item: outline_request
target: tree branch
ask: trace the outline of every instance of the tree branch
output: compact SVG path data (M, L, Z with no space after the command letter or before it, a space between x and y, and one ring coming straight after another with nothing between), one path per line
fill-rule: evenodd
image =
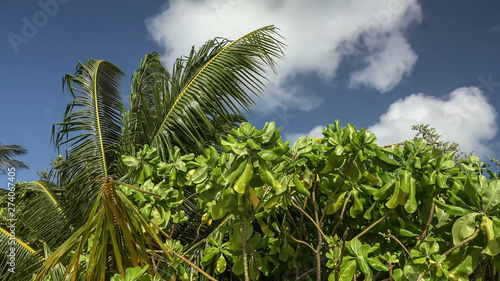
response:
M351 241L355 239L360 237L368 232L374 227L387 218L392 212L392 210L390 210L382 217L376 221L371 225L359 234L349 241Z

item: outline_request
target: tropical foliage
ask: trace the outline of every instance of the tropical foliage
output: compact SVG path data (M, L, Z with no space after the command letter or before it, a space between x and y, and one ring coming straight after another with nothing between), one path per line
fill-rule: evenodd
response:
M57 147L68 149L66 155L58 159L48 177L57 182L39 181L16 185L18 216L16 276L3 271L1 279L9 280L325 280L498 280L500 265L500 181L475 155L460 159L421 138L383 149L378 145L374 134L349 124L343 128L338 121L323 130L324 139L301 137L293 144L283 141L275 123L267 123L260 131L245 121L239 111L250 109L252 89L256 94L261 90L264 66L274 68L274 59L283 56L273 27L264 27L233 41L215 39L177 61L172 73L165 71L156 54L147 55L133 77L129 110L121 102L117 85L122 72L109 62L92 60L79 64L76 74L66 76L65 81L73 96L62 122L54 127L53 139ZM0 238L0 249L4 259L10 247L5 235Z
M193 48L188 56L179 58L175 63L172 72L168 72L160 63L160 57L154 53L146 55L133 77L128 110L123 104L118 87L123 74L121 70L110 62L89 59L84 63L79 63L75 75L65 75L64 83L73 98L68 105L62 122L53 126L53 141L57 149L64 149L65 153L54 162L54 168L48 173L43 173L43 179L53 180L57 185L44 181L35 182L18 186L16 192L23 195L16 198L20 201L18 212L20 218L31 218L30 222L19 221L16 236L24 241L16 244L30 253L37 249L40 255L44 244L54 250L74 234L81 233L91 214L97 198L104 198L100 181L89 181L90 178L105 179L113 177L126 182L135 182L134 175L130 175L130 168L121 161L121 155L138 153L145 144L158 149L160 160L167 161L169 152L176 145L184 152L201 152L206 144L217 145L217 139L245 120L240 111L249 111L253 103L252 99L262 91L265 70L275 68L275 59L283 58L282 45L274 26L268 26L249 33L234 41L218 38L208 41L197 50ZM116 214L100 214L99 222L117 226ZM124 201L125 208L117 210L133 216L135 210ZM1 246L7 248L8 238L2 235ZM45 200L51 201L55 204L41 204ZM52 218L54 211L60 212L58 216ZM111 198L114 205L118 198ZM51 217L51 223L45 217ZM105 262L108 257L101 257ZM110 192L105 196L113 196ZM18 279L26 278L20 275Z
M29 167L23 163L23 162L13 158L27 153L25 148L19 145L4 145L0 143L0 175L4 175L7 174L7 168L24 169Z
M117 193L123 193L139 210L137 216L142 216L159 233L166 232L164 243L168 253L174 253L201 267L204 272L219 280L231 280L239 276L246 280L309 280L351 280L355 277L367 280L468 280L492 280L497 278L500 227L499 223L500 184L495 174L487 170L477 157L454 162L452 154L435 148L422 139L387 149L380 149L373 134L363 129L359 131L350 124L343 128L337 122L323 131L324 139L302 137L291 146L283 142L273 123L269 123L260 131L246 122L221 141L222 153L209 146L202 155L182 154L176 148L167 162L157 161L157 149L146 147L141 152L150 159L142 160L141 154L122 157L123 162L137 171L152 170L140 185L126 185L114 182ZM169 280L174 275L182 279L204 280L204 276L181 258L172 262L158 262L150 274ZM179 199L189 192L196 195L196 207L202 216L197 222L187 221ZM199 225L195 239L187 231L192 224Z

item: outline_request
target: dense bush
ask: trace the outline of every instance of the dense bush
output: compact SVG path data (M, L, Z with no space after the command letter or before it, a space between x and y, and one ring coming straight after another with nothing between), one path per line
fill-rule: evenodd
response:
M358 131L351 123L342 129L338 121L323 131L324 139L301 137L291 146L283 142L273 123L267 123L262 130L257 130L248 123L244 123L221 141L221 152L210 146L203 155L181 155L180 150L171 151L168 163L161 162L154 149L146 147L136 155L123 157L124 164L134 168L130 176L142 190L162 196L153 196L137 189L122 185L123 191L150 221L171 238L169 245L177 245L175 249L218 280L233 280L236 275L248 280L351 280L355 279L374 280L492 280L498 276L495 266L500 265L499 252L500 221L499 217L500 185L495 175L476 157L454 161L453 154L429 146L424 139L382 150L375 142L377 137L364 129ZM197 274L190 267L166 267L164 276L176 274L184 279ZM192 214L187 214L180 206L194 201Z
M301 137L292 145L283 142L274 123L267 123L262 130L257 130L246 122L218 143L218 147L207 147L202 155L184 154L177 148L170 150L167 162L162 161L157 150L146 145L134 155L123 155L121 160L129 170L124 182L111 177L90 179L103 183L86 224L53 251L44 243L44 253L18 244L26 257L20 261L26 277L44 262L35 280L91 280L97 276L112 280L395 280L498 280L500 244L500 185L496 175L474 156L456 160L452 152L445 153L421 139L388 148L378 147L374 134L364 129L358 130L350 124L343 128L336 122L325 129L321 139ZM56 187L42 181L16 185L19 196L41 192L52 194L46 201L26 201L35 204L55 204L61 195ZM29 221L37 221L30 205L18 205L21 209L20 227L31 228ZM50 219L65 221L64 212L56 213Z

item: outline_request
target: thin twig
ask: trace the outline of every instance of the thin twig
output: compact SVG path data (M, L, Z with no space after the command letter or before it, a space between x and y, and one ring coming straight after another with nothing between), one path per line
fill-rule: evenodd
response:
M192 249L202 243L206 241L208 237L209 237L217 230L224 225L225 225L226 222L234 217L234 215L228 215L222 222L218 224L216 228L212 231L210 235L207 236L189 248L184 252L188 253L191 252Z
M394 239L405 251L408 255L410 257L411 257L411 253L408 250L402 243L403 242L399 242L401 241L397 239L394 235L390 234L385 234L380 232L378 233L384 237L384 238L387 237Z
M284 226L283 228L285 232L288 236L290 238L297 243L305 245L310 248L313 252L317 252L316 251L313 246L312 246L306 242L302 240L300 240L296 238L295 238L289 233L288 232Z
M323 240L322 242L321 227L322 225L319 219L316 201L316 191L317 187L316 180L316 175L317 174L313 173L313 186L312 199L315 217L317 225L320 227L318 230L318 243L317 247L315 251L317 265L316 266L317 281L321 281L321 260L320 249L321 251Z
M355 239L360 237L368 232L374 227L387 218L392 212L392 210L391 210L388 212L382 217L376 221L371 225L359 234L349 241L351 241Z
M326 236L325 235L322 231L320 227L318 225L314 220L314 219L307 214L303 209L292 201L291 200L292 205L304 214L314 225L319 231L325 240L326 240Z
M451 248L442 255L444 255L446 256L450 254L457 249L461 247L474 239L478 236L480 229L481 228L477 228L473 235L465 239L453 247Z
M245 281L249 281L250 280L249 275L249 271L247 257L246 244L247 232L248 222L246 216L243 216L243 224L242 243L243 259L244 275Z
M345 251L345 245L349 229L349 227L347 227L344 232L343 237L341 253L340 259L336 266L335 273L335 281L338 281L339 279L339 278L338 274L340 270L340 266L343 260Z
M200 235L200 230L203 224L204 223L200 223L199 227L197 229L197 234L195 238L187 248L190 248L198 239Z
M303 230L304 216L301 212L300 216L299 225L299 239L302 240L303 238ZM295 260L297 264L299 263L300 250L300 246L301 245L297 244L296 251L296 255ZM297 266L295 269L295 274L296 280L300 280L299 273L300 275L299 267ZM305 202L307 202L307 198L308 199L306 196ZM287 212L289 212L288 209Z
M390 261L388 262L389 270L389 280L392 281L393 281L393 269L392 262Z
M347 199L345 199L344 203L342 208L341 215L335 226L332 230L331 235L332 236L334 235L336 230L342 221L344 216L347 205L350 199L351 193L349 192L347 196Z
M296 278L295 281L299 281L304 279L308 276L312 274L316 271L316 268L312 268L299 277Z
M266 184L267 186L267 188L265 189L263 194L261 198L263 199L261 201L260 199L259 203L255 209L254 214L256 214L262 205L263 204L263 200L265 198L269 191L271 187L271 186Z
M419 240L422 244L425 240L428 232L429 227L432 222L433 218L435 209L435 205L434 201L431 200L431 206L430 213L426 226L419 239Z
M465 239L444 253L443 255L446 256L452 253L457 249L463 246L469 242L475 239L479 234L480 228L477 228L473 235ZM420 280L434 268L436 264L432 264L425 272L421 274L417 280L418 281Z
M218 281L200 268L190 261L183 256L177 253L172 251L173 254L178 258L182 260L195 269L200 273L206 277L210 280L214 281Z

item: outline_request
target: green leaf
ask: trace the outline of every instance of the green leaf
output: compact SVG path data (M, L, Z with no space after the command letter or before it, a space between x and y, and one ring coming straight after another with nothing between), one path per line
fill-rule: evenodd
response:
M471 255L467 255L456 267L451 270L450 271L450 276L464 276L462 277L469 276L473 271L473 259Z
M351 193L353 200L353 204L349 210L349 213L351 217L355 218L359 215L363 213L363 206L360 199L359 198L359 192L355 189L354 188L351 192Z
M308 196L310 195L310 193L307 189L301 182L298 178L297 176L293 176L293 181L297 192L303 195Z
M472 235L475 231L476 229L476 225L475 223L476 217L480 214L475 212L476 213L471 213L463 216L458 219L457 220L454 224L452 228L452 232L453 242L456 245L466 238L467 238Z
M357 263L360 269L363 273L367 274L371 271L369 267L367 259L367 254L362 253L362 245L360 241L357 238L352 241L351 242L350 246L356 258Z
M400 268L398 268L393 271L393 277L394 281L401 281L403 276L404 276L404 273L402 269Z
M146 271L149 266L147 265L142 268L138 266L133 268L127 268L126 271L126 275L125 273L126 279L124 280L128 281L131 281L136 280L142 276Z
M292 146L291 151L293 153L297 154L298 151L307 146L307 136L303 136L299 138L298 138Z
M377 185L380 181L377 177L373 176L372 174L365 170L363 173L363 176L367 179L369 183L373 185Z
M381 150L380 148L376 147L375 150L377 157L384 162L390 165L396 166L400 166L400 164L396 161L393 159L389 157L387 152Z
M484 211L490 211L500 203L500 181L498 180L494 180L489 183L485 188L484 193L482 199L482 203Z
M404 202L405 198L404 192L400 189L399 185L399 181L396 181L396 185L393 194L389 200L390 201L387 201L385 205L390 209L394 209L395 208L402 203L403 203L404 206L405 200Z
M340 269L339 281L352 281L355 273L356 271L357 264L356 260L349 260L344 266L344 261Z
M232 268L233 273L237 275L242 275L244 271L243 260L243 256L241 255L239 255L234 264Z
M217 202L212 208L212 217L217 220L221 219L225 216L228 211L226 208L225 203L223 199L222 199L218 201Z
M224 272L226 269L226 261L223 255L221 254L218 260L216 265L216 269L219 274Z
M471 210L456 206L447 204L443 202L436 198L433 198L433 201L437 206L445 211L450 214L456 216L463 216L472 213L473 211Z
M259 160L259 167L258 172L259 170L259 175L263 182L266 183L271 186L275 189L277 189L281 188L281 185L274 176L274 175L271 169L267 164L266 162L260 159Z
M389 267L381 262L378 258L368 258L368 263L371 267L377 271L389 271Z
M407 212L409 213L413 213L417 210L418 204L417 206L416 195L416 191L415 180L414 178L410 178L409 189L409 195L404 207Z
M260 151L257 153L261 159L268 161L273 161L277 160L280 156L280 155L273 151L269 150L262 150L264 151Z
M224 176L224 180L230 183L232 183L237 180L237 179L243 172L246 166L247 157L242 157L240 156L233 161L230 168L225 172Z
M276 130L276 123L274 122L266 122L262 131L263 131L263 134L261 135L262 143L265 144L269 142L272 138Z
M414 160L414 165L415 169L421 169L421 161L420 157L415 157Z
M400 175L399 173L400 181L400 186L401 190L407 193L410 193L410 181L412 174L410 171L406 170L401 170Z
M203 166L196 169L191 178L191 180L194 184L198 184L204 181L207 177L208 166Z
M479 201L480 203L479 194L479 190L478 175L474 172L470 171L467 176L467 180L464 185L464 191L468 196L469 201L472 203L472 207L479 207Z
M440 169L447 170L445 169L449 169L455 167L455 162L452 160L446 160L448 161L444 161L441 165Z
M206 265L210 264L213 259L219 252L219 248L215 247L210 247L212 248L205 248L203 252L203 256L201 260L202 265L206 266Z
M248 146L253 149L258 150L260 150L261 149L261 145L257 143L253 140L252 139L248 139L247 142Z
M125 165L129 167L131 167L135 166L141 162L136 158L137 157L131 156L122 155L122 160Z
M233 186L234 190L240 194L244 194L246 191L252 178L253 174L253 166L252 162L250 159L246 160L246 164L245 168L243 172Z
M346 194L348 193L346 192L344 192L339 195L336 196L336 199L334 199L334 203L330 205L326 211L326 214L329 215L336 213L339 209L343 206Z
M258 219L258 222L261 227L262 232L267 236L272 237L276 236L275 235L275 234L262 220Z
M420 270L416 265L411 264L407 264L404 268L404 276L409 280L416 280L419 278L420 274L424 272L425 271Z
M396 179L394 178L390 178L388 182L377 191L373 194L375 200L379 201L380 200L384 199L388 196L390 188L396 183Z
M160 225L165 219L166 215L164 210L162 207L158 206L159 207L154 206L151 211L151 222L155 223L156 225Z
M439 188L444 189L448 189L447 183L448 177L449 176L439 173L437 173L437 183Z
M244 122L240 124L239 131L246 136L251 136L251 135L255 129L249 122Z
M237 225L233 227L233 231L227 243L227 249L234 251L237 251L242 249L242 240L241 231L239 225Z
M486 248L482 251L487 254L493 256L497 256L500 252L500 244L499 246L498 241L496 238L494 225L492 220L490 220L487 216L483 216L481 226L481 230L485 233L488 240Z

